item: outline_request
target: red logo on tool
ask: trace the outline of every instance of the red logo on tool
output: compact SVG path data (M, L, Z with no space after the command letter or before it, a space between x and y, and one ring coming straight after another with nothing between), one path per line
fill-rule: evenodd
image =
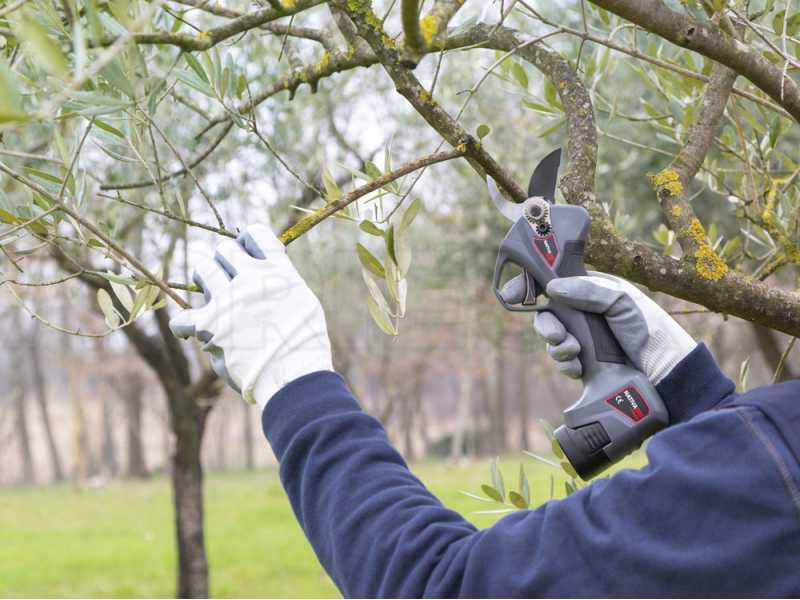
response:
M640 421L649 414L649 408L641 393L635 386L631 385L620 390L606 400L607 404L622 413L635 422Z
M551 233L546 236L535 236L533 239L533 245L544 259L549 266L553 266L558 256L558 246L554 235Z

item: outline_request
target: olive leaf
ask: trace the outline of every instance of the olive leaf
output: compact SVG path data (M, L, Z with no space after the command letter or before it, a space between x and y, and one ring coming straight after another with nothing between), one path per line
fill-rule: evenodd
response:
M503 502L503 497L497 489L487 484L481 485L481 489L484 493L488 497L497 502Z
M385 269L381 263L366 247L359 243L357 245L357 253L362 266L370 272L380 278L385 278Z
M121 320L113 305L113 301L109 293L104 289L99 289L97 292L97 300L106 322L110 328L114 329L118 327Z

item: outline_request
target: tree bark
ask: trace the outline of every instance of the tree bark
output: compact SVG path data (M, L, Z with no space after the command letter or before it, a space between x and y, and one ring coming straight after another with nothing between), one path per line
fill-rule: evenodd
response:
M473 400L472 431L472 442L470 453L472 458L488 454L494 456L498 454L495 444L493 414L493 382L495 374L491 367L488 371L474 376L476 380L473 385L476 392Z
M208 565L204 540L204 510L203 471L201 463L202 440L210 407L200 405L181 388L171 386L166 391L173 431L175 432L175 445L171 458L171 474L176 526L176 540L178 555L177 598L208 598L209 592Z

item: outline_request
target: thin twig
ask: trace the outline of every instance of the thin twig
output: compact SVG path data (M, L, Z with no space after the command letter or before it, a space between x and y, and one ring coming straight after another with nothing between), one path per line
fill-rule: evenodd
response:
M455 149L448 151L432 154L407 164L349 192L338 200L327 204L320 209L306 216L280 234L279 239L287 245L321 222L349 205L361 197L379 189L399 178L417 170L431 165L464 156L463 150Z
M97 338L101 338L105 337L114 331L114 329L109 329L101 333L85 332L81 332L80 329L68 329L54 324L38 314L26 305L11 285L5 287L13 297L19 306L29 314L30 316L49 328L65 334L81 337Z
M315 193L324 197L324 193L315 186L306 180L281 157L279 153L275 150L267 139L261 134L257 124L256 116L254 110L251 125L251 130L270 152L292 176L300 182L304 186Z
M193 160L188 163L188 168L194 168L206 159L219 145L231 130L234 124L232 121L227 121L221 133L214 140L206 150L205 150ZM104 191L117 190L124 190L141 188L153 186L157 183L153 178L149 180L117 184L104 184L100 185L100 189ZM182 168L162 177L162 183L170 180L187 174L186 168Z
M47 287L64 283L72 279L79 277L85 273L86 273L85 269L72 273L58 279L38 282L26 282L13 279L8 279L0 280L0 286L7 284L23 287Z
M42 161L60 165L64 165L62 160L45 156L26 152L16 151L0 148L0 155L29 160Z
M188 226L199 228L224 236L233 238L237 237L237 234L227 229L219 228L176 215L170 212L142 205L126 199L119 194L115 195L99 193L98 196L103 198L112 200L132 206L144 211L153 213L182 223Z
M194 173L191 166L186 163L180 153L175 147L169 139L149 115L143 113L145 117L177 158L185 170L189 175L193 181L213 213L221 229L225 229L225 224L220 214L212 201L204 189L196 175Z
M94 117L92 117L87 126L74 153L69 166L61 184L58 195L58 200L63 200L64 191L71 176L81 151L90 132L94 124Z

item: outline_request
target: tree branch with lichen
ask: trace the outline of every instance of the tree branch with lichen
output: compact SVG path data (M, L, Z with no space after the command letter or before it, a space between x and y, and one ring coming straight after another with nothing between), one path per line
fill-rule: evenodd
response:
M595 196L594 185L597 151L596 130L590 97L569 63L553 52L531 45L522 49L519 55L541 70L554 84L565 111L569 138L569 164L558 185L569 202L583 205L590 213L593 223L587 251L587 260L599 269L627 278L650 288L703 305L717 312L734 315L795 335L800 334L800 295L766 285L740 273L728 273L722 280L711 280L700 276L691 262L664 257L643 243L623 238L615 229L605 209ZM367 3L350 1L346 7L360 34L369 44L400 92L430 125L449 141L464 133L464 129L428 96L413 76L400 65L398 51L390 45L383 46L384 35L379 21L372 15ZM468 42L488 48L508 51L525 43L519 33L504 27L490 29L485 25L479 25L450 42L457 46ZM479 173L485 172L482 163L498 165L480 145L476 148L467 147L466 155ZM514 200L521 201L526 196L517 185L499 181Z
M285 35L315 41L321 44L328 50L336 49L335 40L323 30L307 27L303 27L269 21L258 26L259 29L278 35ZM179 4L192 7L214 16L230 19L239 19L247 14L216 3L211 3L201 0L170 0Z
M264 25L279 18L293 15L302 12L322 3L325 0L297 0L290 5L287 3L281 11L271 7L244 14L224 24L196 34L161 32L138 33L133 36L133 40L138 44L173 45L187 51L200 51L207 50L232 37Z
M709 83L704 94L697 117L686 133L686 143L670 166L650 178L662 207L665 218L674 232L686 258L694 260L696 270L700 276L713 280L720 280L728 271L727 263L711 248L702 224L695 214L689 200L688 189L704 161L714 140L720 131L726 106L737 76L736 72L716 62L712 70Z

